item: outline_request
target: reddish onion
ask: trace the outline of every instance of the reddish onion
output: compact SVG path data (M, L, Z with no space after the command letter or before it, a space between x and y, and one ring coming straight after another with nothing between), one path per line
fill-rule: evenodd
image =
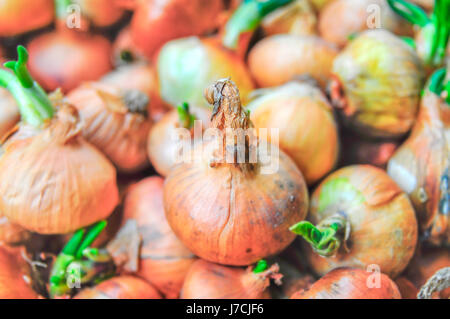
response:
M124 205L123 227L114 240L108 245L108 249L118 266L129 272L133 273L149 282L155 287L167 298L178 298L184 279L189 268L196 258L179 240L174 234L168 224L165 215L163 205L163 179L159 177L149 177L130 187Z
M312 285L310 288L296 293L290 299L400 299L401 295L397 286L389 277L382 273L366 272L365 270L348 268L339 268L331 271Z
M75 4L79 5L81 9L82 15L86 18L94 25L100 27L105 27L113 25L121 19L124 13L124 9L117 5L115 1L107 0L74 0Z
M0 242L9 245L14 245L23 243L27 241L32 234L22 227L16 224L10 222L7 217L0 215Z
M183 285L181 296L182 299L270 299L270 293L267 289L270 284L270 279L274 279L277 284L281 284L282 275L278 274L279 268L276 263L269 268L256 272L257 268L248 267L247 270L240 268L228 267L219 265L202 260L198 260L190 268Z

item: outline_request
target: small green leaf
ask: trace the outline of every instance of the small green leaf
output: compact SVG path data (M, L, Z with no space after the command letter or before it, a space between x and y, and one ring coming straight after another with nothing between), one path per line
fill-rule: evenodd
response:
M268 265L266 260L259 260L253 271L255 274L260 273L268 269Z

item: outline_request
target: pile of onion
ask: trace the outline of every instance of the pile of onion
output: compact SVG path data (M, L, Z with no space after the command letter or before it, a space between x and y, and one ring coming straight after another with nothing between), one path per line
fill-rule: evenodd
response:
M72 91L67 96L68 102L76 107L83 122L82 134L86 139L104 153L117 167L122 172L136 172L148 166L147 151L147 139L152 122L148 118L147 106L149 102L148 95L138 90L120 89L114 86L99 82L92 82L84 84Z
M308 204L308 193L303 177L293 161L274 145L267 145L265 140L257 138L254 130L247 130L253 126L246 111L242 108L238 88L230 79L222 79L211 85L205 92L206 99L214 108L212 118L213 137L204 138L204 142L193 148L191 159L176 166L170 171L164 186L164 206L168 221L174 232L194 254L208 261L229 265L248 265L268 256L275 255L283 250L294 240L295 236L289 232L289 226L297 220L302 220L306 215Z
M163 204L163 179L159 177L149 177L131 186L127 194L124 205L123 226L113 241L109 243L107 247L117 266L124 272L132 273L148 281L155 287L167 298L178 298L186 273L196 258L179 240L175 235L168 224L165 216Z
M389 161L387 172L409 196L413 204L417 214L421 231L425 233L425 238L436 245L450 245L450 115L450 75L446 78L446 69L441 69L432 76L422 98L419 114L410 136Z
M349 43L345 49L334 60L332 69L333 77L331 85L331 96L332 102L346 125L361 135L372 137L400 137L409 131L414 122L419 104L420 94L423 83L424 73L422 63L412 48L401 39L386 30L369 30L362 33Z
M205 108L197 108L191 113L189 105L185 103L177 108L164 115L162 119L153 126L148 137L148 144L147 148L150 161L157 172L163 176L167 176L174 165L177 164L177 159L182 157L180 146L185 147L190 147L194 145L194 138L200 139L202 131L209 126L209 118L212 112ZM183 134L177 135L182 127L186 129L187 137ZM195 126L196 121L200 121L197 129Z
M248 267L247 269L230 267L219 265L202 260L197 260L191 267L187 275L182 289L181 298L186 299L270 299L271 297L267 289L270 284L270 279L274 279L277 284L281 284L282 275L278 273L279 269L277 263L267 268L267 263L263 260L258 263L255 267Z
M7 66L14 70L15 75L5 70L0 70L0 85L8 89L15 98L20 110L22 121L17 131L2 146L4 152L0 158L0 212L12 222L32 231L45 234L57 234L66 233L93 223L110 215L118 202L118 193L116 181L116 172L112 164L93 146L84 140L80 133L82 128L76 108L59 101L51 102L41 87L31 77L26 68L28 55L24 47L18 47L19 58L17 62L8 62Z
M131 276L118 276L107 280L91 288L85 288L73 298L77 299L162 299L158 291L148 283L142 279Z
M27 0L3 0L0 4L0 37L10 37L15 36L38 29L42 28L50 24L53 19L54 11L53 0L35 0L31 1Z
M57 10L57 17L56 30L52 32L44 34L33 39L28 46L30 57L29 64L30 72L43 87L45 90L53 90L60 88L65 92L77 87L82 81L91 81L96 80L112 68L110 59L112 48L110 42L104 37L100 35L94 35L75 28L71 29L66 25L66 21L68 13L67 8L70 4L72 0L68 1L56 1ZM86 28L85 21L80 22L81 27Z
M397 286L389 277L382 273L370 272L361 269L353 268L340 268L331 271L324 276L307 289L299 291L292 295L290 299L401 299L401 295Z
M258 42L250 51L248 61L250 71L257 84L261 87L268 87L281 85L300 76L309 76L315 79L324 89L331 75L331 69L334 59L338 53L337 48L332 44L327 42L315 35L308 36L304 36L292 34L277 34L279 35L270 36Z
M412 28L399 17L395 13L389 6L386 0L336 0L325 6L320 14L319 25L319 30L320 34L324 39L341 47L346 45L350 37L359 32L369 29L385 29L399 35L412 35Z
M312 268L317 274L322 275L335 268L344 267L366 268L374 264L378 266L382 272L393 278L400 274L408 264L414 253L417 241L417 222L414 210L407 196L383 170L367 165L357 165L343 168L336 171L327 177L312 194L308 221L303 221L291 227L292 231L302 236L310 245L305 245L305 253Z
M337 125L334 118L332 108L324 94L315 86L307 83L295 82L289 82L283 86L255 91L256 97L246 106L250 112L250 117L256 128L279 129L279 147L291 157L303 174L307 183L311 185L331 171L337 162L339 153L339 142Z

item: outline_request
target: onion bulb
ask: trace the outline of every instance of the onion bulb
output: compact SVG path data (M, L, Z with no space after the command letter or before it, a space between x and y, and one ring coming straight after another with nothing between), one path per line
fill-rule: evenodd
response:
M144 55L136 46L131 36L131 31L129 27L126 27L120 31L115 40L113 44L113 61L116 66L127 64L133 62L145 62L146 60Z
M30 237L31 233L22 227L10 222L7 217L3 216L2 217L0 213L0 242L9 245L15 245L23 243L27 241Z
M82 135L100 150L117 166L120 171L129 172L139 171L148 165L147 152L147 139L151 124L147 114L148 96L137 90L121 90L108 84L97 82L91 82L82 85L68 94L67 98L69 102L77 108L83 122Z
M324 89L332 73L330 72L335 56L339 53L334 45L327 42L316 36L301 36L290 34L280 34L265 38L257 43L250 51L248 60L250 72L260 87L268 87L277 86L290 81L299 76L309 76L318 81Z
M150 160L153 166L158 173L163 176L167 176L174 165L177 164L177 151L179 151L179 143L176 141L178 128L184 128L189 130L191 139L178 141L186 145L185 143L192 145L192 141L195 137L195 120L201 121L200 134L208 125L211 112L205 108L197 108L192 112L191 112L187 103L182 106L179 106L177 110L173 110L168 113L158 122L151 129L148 139L148 144L147 149ZM186 117L191 119L186 122Z
M86 288L76 295L74 299L161 299L159 292L148 283L142 279L130 276L118 276L105 281L91 288Z
M164 205L168 221L174 232L194 254L208 261L229 265L249 265L263 258L279 253L293 241L295 236L289 232L289 225L297 220L302 220L306 215L308 204L307 189L302 175L292 160L275 146L264 147L265 141L256 137L254 131L247 131L247 136L242 135L252 126L247 112L242 109L237 86L230 79L223 79L214 83L204 92L209 104L214 105L212 124L216 138L208 139L193 149L191 159L176 166L170 171L164 186ZM230 135L236 135L239 143ZM264 164L263 157L267 160Z
M320 34L324 39L341 47L346 45L350 37L359 32L369 29L385 29L400 35L412 35L412 29L408 24L395 14L395 13L389 6L386 0L336 0L324 7L320 14L319 25Z
M223 9L223 4L222 0L165 0L159 1L147 0L139 1L134 13L131 23L131 29L132 37L138 48L149 58L165 43L171 40L187 36L197 35L201 35L218 27L218 17Z
M18 122L20 118L20 114L16 103L14 99L6 89L0 88L0 139L2 139Z
M263 89L254 92L259 95L246 106L250 111L250 117L256 128L279 128L279 138L280 148L293 159L304 176L307 183L311 185L331 171L338 159L339 149L338 129L333 114L332 108L324 94L316 87L307 83L291 82L277 88Z
M396 279L395 282L399 290L402 297L402 299L417 299L417 295L419 291L419 290L410 280L403 276Z
M400 137L409 131L415 119L419 103L424 74L422 63L412 48L399 38L385 30L370 30L362 33L347 46L335 59L333 65L333 78L331 86L331 96L333 104L336 108L347 126L361 134L371 137Z
M35 0L31 1L27 0L4 0L0 2L0 37L10 37L42 28L50 24L53 19L54 11L53 0Z
M115 238L107 247L117 266L127 272L133 273L149 282L155 287L167 298L178 298L186 273L196 258L179 240L175 235L168 224L165 215L163 205L163 179L159 177L149 177L131 186L127 194L124 205L124 212L122 228Z
M292 231L302 236L310 245L306 246L306 255L312 268L317 274L322 275L335 268L344 267L366 268L376 265L380 271L393 278L400 274L408 264L414 253L417 240L417 223L414 210L407 196L383 170L367 165L358 165L342 168L328 176L313 193L308 218L311 222L303 221L291 227Z
M360 269L344 268L340 268L331 271L312 285L309 289L305 289L294 294L290 299L401 299L401 295L397 286L389 277L382 273L369 272Z
M30 276L30 268L29 266L23 257L24 252L23 248L12 248L4 246L0 244L0 299L34 299L38 298L38 294L34 292L30 284L31 279Z
M202 260L198 260L190 268L185 280L182 290L181 299L270 299L271 297L267 289L270 284L270 279L274 279L277 284L281 284L282 275L278 273L279 267L275 264L268 268L265 261L260 262L255 268L249 266L247 269L228 267L212 263Z
M92 24L98 27L107 27L112 25L119 21L122 17L124 13L124 9L117 5L116 1L106 0L72 0L74 4L79 5L82 13L85 18L89 20Z
M37 82L33 80L26 69L27 53L24 47L18 46L19 62L7 62L8 67L14 70L15 75L5 70L0 70L0 86L6 87L15 98L19 107L23 123L19 129L3 146L4 153L0 158L0 211L12 222L32 231L44 234L63 234L93 223L110 215L118 202L118 193L116 181L116 171L110 162L94 147L81 137L81 125L76 109L59 101L52 102ZM55 113L55 106L60 107Z
M433 75L422 98L419 114L410 136L391 158L388 164L388 173L409 196L413 204L417 214L421 230L425 233L425 238L436 245L450 245L450 239L450 134L450 104L439 96L447 91L437 88L444 85L443 81L446 71L442 69Z

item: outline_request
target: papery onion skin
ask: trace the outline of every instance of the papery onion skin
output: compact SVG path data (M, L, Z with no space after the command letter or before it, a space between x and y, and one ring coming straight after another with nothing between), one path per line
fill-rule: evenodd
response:
M22 227L11 222L4 216L0 215L0 242L9 245L14 245L26 242L30 237L31 233Z
M0 183L0 210L12 222L32 231L43 234L61 234L70 232L91 224L110 215L118 202L118 193L116 181L116 171L112 164L93 146L84 140L80 135L80 125L77 112L73 107L64 104L59 111L56 118L45 128L32 136L18 132L19 137L13 137L4 144L4 153L0 158L0 179L4 182Z
M316 224L325 218L337 214L343 214L350 224L350 236L347 242L348 252L342 244L335 256L324 258L315 253L308 245L306 252L310 265L317 274L322 275L335 268L348 267L365 268L373 264L378 265L383 273L393 278L400 274L408 264L414 253L418 237L417 222L414 210L407 196L383 170L367 165L356 165L342 168L328 176L313 193L308 218L312 223Z
M116 5L115 1L107 0L76 0L76 4L80 6L83 16L87 18L92 24L98 27L107 27L112 25L119 21L122 17L124 13L123 9Z
M37 29L42 28L50 24L53 20L54 12L53 0L35 0L31 1L27 0L5 0L0 2L0 37L9 37L14 36Z
M176 159L176 152L179 146L173 139L176 135L176 129L180 127L179 122L179 116L177 110L173 110L168 113L158 122L153 126L149 134L147 147L148 155L153 166L158 173L163 176L167 176L173 166L177 164ZM209 118L211 114L210 110L203 108L197 108L192 112L196 117L197 119L201 121L203 129L209 125Z
M305 218L308 205L308 192L302 175L292 160L285 154L274 146L267 148L268 158L277 153L278 164L277 170L262 173L262 165L260 156L255 163L215 163L216 140L197 145L206 155L196 159L195 154L202 154L196 147L192 152L193 158L174 167L166 178L164 189L164 205L168 221L175 233L192 252L205 260L227 265L249 265L263 258L279 253L291 243L295 238L288 228L296 221ZM212 121L212 127L225 132L226 127L235 131L240 128L246 129L250 125L248 115L241 107L238 90L235 84L230 79L221 79L208 88L206 95L210 101L218 107ZM224 148L230 149L232 140L228 138L227 144L222 143ZM256 147L256 154L260 154L261 144ZM211 95L215 90L214 102ZM223 85L222 91L218 89Z
M396 284L387 276L381 273L368 272L362 269L340 268L331 271L312 285L310 288L296 293L290 299L401 299L401 295ZM372 282L371 278L375 278L375 276L379 276L379 287L369 287L367 282Z
M205 88L213 82L222 78L229 77L237 84L240 89L242 101L244 105L248 102L248 95L254 88L253 81L245 64L237 53L222 47L216 38L201 39L197 37L190 37L172 41L165 44L159 53L157 63L158 78L161 98L167 103L175 107L185 102L194 107L202 107L211 108L204 99L202 94Z
M185 299L271 299L269 291L265 289L270 286L270 280L264 273L256 274L252 272L250 268L248 269L228 267L212 263L202 260L198 260L190 268L185 280L180 298Z
M294 160L300 170L303 174L308 185L312 185L330 171L335 165L338 159L339 151L339 142L338 129L333 114L332 108L324 94L317 87L304 83L291 82L283 86L271 89L254 99L247 107L250 111L250 117L256 128L279 128L279 147Z
M92 288L88 288L84 289L73 298L75 299L162 299L158 291L148 283L142 279L130 276L117 276L119 277L114 277L103 282Z
M29 70L32 75L42 86L46 90L50 91L60 88L65 92L75 88L84 81L93 81L98 79L112 68L110 59L112 47L108 40L102 36L85 34L75 31L65 30L61 31L45 34L34 39L28 44L29 54Z
M400 35L412 35L412 29L407 22L397 15L389 6L385 0L336 0L324 7L320 14L319 23L319 30L320 34L324 39L341 47L345 46L351 36L357 33L368 29L381 28L385 29Z
M174 234L166 220L163 204L163 186L164 180L159 177L149 177L132 186L129 191L125 200L123 223L131 219L137 220L139 232L142 238L142 242L140 252L138 270L135 274L151 283L155 287L167 298L173 299L178 297L187 272L196 258L180 241Z
M160 47L165 43L171 40L183 37L202 34L213 30L218 27L218 17L223 9L223 2L220 0L166 0L158 1L147 0L141 1L135 11L131 24L131 30L133 39L137 46L145 53L148 58L151 58Z
M257 43L250 51L248 61L250 71L255 80L260 87L269 87L281 85L294 79L295 77L308 75L316 79L324 89L331 75L331 68L338 51L334 45L326 42L317 36L301 36L285 34L280 34L265 38Z
M417 214L421 231L426 232L426 240L436 245L450 245L450 218L441 208L445 209L445 197L441 197L449 190L441 188L449 181L450 159L450 107L438 96L427 89L421 101L419 114L411 134L404 144L400 147L390 160L387 169L388 173L409 196L413 204Z
M68 101L77 108L83 121L83 126L82 133L86 140L93 144L106 155L117 166L120 171L127 172L136 172L148 166L147 151L147 137L151 126L151 122L146 115L147 109L147 103L139 106L142 110L130 110L126 103L124 95L122 95L127 93L118 89L114 86L98 82L86 83L71 92L67 95ZM142 96L147 100L143 102L148 102L148 96ZM135 103L134 100L129 103ZM136 103L142 103L138 100Z
M23 256L24 253L23 248L12 248L4 246L0 244L0 299L34 299L38 298L38 294L34 291L25 279L31 280L30 275L30 268Z
M313 8L308 0L296 0L291 3L274 11L266 16L262 21L261 25L266 35L283 34L290 33L288 34L305 35L312 35L316 33L316 29L317 19Z
M18 123L20 119L20 115L18 107L14 99L6 89L0 88L0 140Z
M333 81L331 89L331 95L332 101L347 126L364 136L385 138L390 137L400 137L409 131L414 122L418 109L421 89L423 84L424 74L422 63L413 49L402 40L386 30L370 30L362 33L347 46L336 58L333 63Z

